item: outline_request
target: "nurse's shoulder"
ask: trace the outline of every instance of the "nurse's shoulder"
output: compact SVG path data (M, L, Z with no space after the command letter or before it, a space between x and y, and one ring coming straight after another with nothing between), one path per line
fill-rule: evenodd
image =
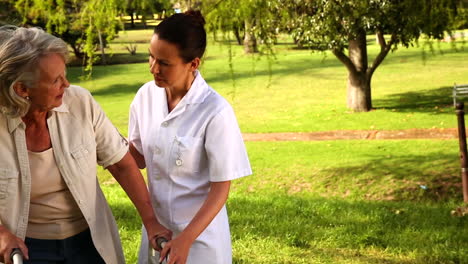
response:
M163 91L164 93L164 88L159 87L155 84L154 80L152 80L142 85L138 90L133 100L132 104L137 103L135 102L142 103L146 101L152 101L155 96L157 97L162 96Z

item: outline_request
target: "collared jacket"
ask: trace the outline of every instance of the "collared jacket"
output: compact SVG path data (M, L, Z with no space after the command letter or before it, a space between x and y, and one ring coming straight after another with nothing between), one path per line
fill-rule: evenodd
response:
M210 182L230 181L252 173L248 157L237 121L233 110L229 103L207 84L198 71L195 71L195 79L187 93L172 111L168 113L168 107L165 89L156 85L154 81L149 82L140 88L131 105L129 128L129 138L136 148L145 157L149 189L156 214L160 222L173 231L174 236L178 235L189 223L205 201L210 189ZM231 243L227 211L224 206L218 214L192 245L187 261L188 264L227 264L231 263ZM148 262L148 249L147 236L143 235L139 258L139 264Z
M71 86L65 90L62 105L50 111L47 120L54 156L61 175L78 205L89 226L94 245L106 263L113 264L125 263L124 257L116 223L98 182L96 162L105 168L121 160L128 150L128 145L126 141L112 124L103 111L87 90L77 86ZM24 240L28 223L31 183L31 173L29 165L25 133L26 127L21 118L11 118L0 113L0 223L17 236Z

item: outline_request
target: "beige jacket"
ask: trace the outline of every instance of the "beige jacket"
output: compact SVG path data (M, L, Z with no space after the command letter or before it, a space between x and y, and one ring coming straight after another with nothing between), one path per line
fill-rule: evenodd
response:
M96 248L105 261L110 264L125 263L124 257L116 223L98 182L97 177L96 162L104 168L121 160L128 150L128 145L126 141L112 124L103 111L87 90L77 86L71 86L66 89L62 105L52 110L47 121L56 162L61 174L82 212L90 228L92 238ZM9 118L0 113L0 224L4 226L17 236L24 240L28 223L31 182L31 176L25 137L25 125L20 118Z

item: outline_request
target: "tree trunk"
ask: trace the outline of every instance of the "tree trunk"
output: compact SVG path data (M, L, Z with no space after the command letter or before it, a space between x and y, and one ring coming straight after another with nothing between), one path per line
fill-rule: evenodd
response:
M147 30L147 25L146 14L143 14L141 19L145 30L146 28Z
M101 64L103 65L107 65L106 56L104 48L104 45L101 32L102 31L98 30L99 46L100 46L101 56Z
M367 52L366 34L364 30L361 30L354 39L350 39L348 48L349 52L349 58L354 66L351 69L348 67L349 72L347 90L347 106L353 110L361 112L364 111L369 111L372 109L371 92L371 74L368 74L367 69L368 69Z
M243 39L240 34L240 27L238 25L234 25L233 27L233 31L237 41L238 45L242 45L242 39Z
M134 15L134 13L132 9L130 13L131 21L131 28L135 28Z
M259 52L258 51L256 38L252 31L253 25L254 27L254 23L252 20L246 19L245 19L244 23L245 27L244 46L244 52L247 54Z
M75 43L70 43L71 48L72 47L74 54L76 58L83 59L84 57L84 53L83 53L81 45L77 44L76 45L76 41Z
M370 111L372 107L371 96L371 91L370 78L368 79L366 73L349 73L347 87L347 106L354 111L359 112L365 112Z

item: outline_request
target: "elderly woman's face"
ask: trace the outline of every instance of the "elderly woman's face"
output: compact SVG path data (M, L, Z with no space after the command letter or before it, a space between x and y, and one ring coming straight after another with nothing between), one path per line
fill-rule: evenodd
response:
M64 92L64 89L70 85L66 77L66 69L64 61L60 55L56 54L49 54L39 60L38 66L39 68L39 78L36 84L33 88L28 89L28 94L30 98L31 105L30 110L48 111L61 105Z

